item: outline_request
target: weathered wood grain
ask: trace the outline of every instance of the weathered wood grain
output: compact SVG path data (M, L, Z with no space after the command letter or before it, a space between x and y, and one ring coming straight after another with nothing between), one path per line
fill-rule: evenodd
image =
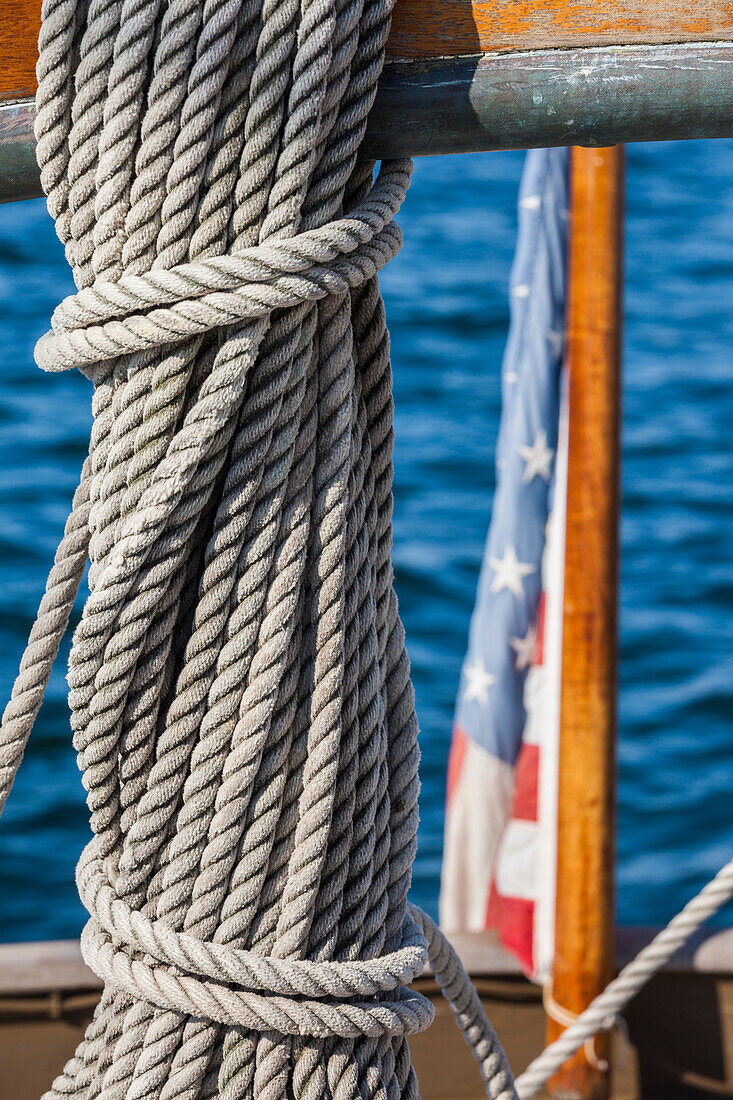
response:
M556 924L552 995L558 1006L572 1014L578 1015L612 978L614 926L614 803L615 781L617 569L618 541L621 289L622 279L623 148L572 149L566 357L569 383L569 422L558 803ZM608 1095L607 1075L590 1063L583 1048L552 1080L549 1095L580 1100L604 1100ZM547 1024L550 1042L562 1029L552 1018ZM595 1041L599 1057L606 1057L607 1043L603 1037Z
M41 6L40 0L0 0L0 100L8 100L34 94L36 86L35 71L37 56L37 43L40 26Z
M387 52L390 59L427 59L502 51L579 47L597 45L733 40L733 3L716 0L397 0ZM40 0L1 0L0 5L0 102L34 94L36 46L40 21Z
M601 45L723 40L733 38L733 3L716 0L397 0L388 47L388 56L416 59L484 52L574 47Z

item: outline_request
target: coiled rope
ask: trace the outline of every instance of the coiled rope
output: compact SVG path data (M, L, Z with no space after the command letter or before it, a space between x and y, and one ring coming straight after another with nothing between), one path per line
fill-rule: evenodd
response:
M503 1053L456 954L429 917L405 902L417 837L417 721L391 567L392 403L388 336L376 274L401 245L394 219L409 183L410 163L357 164L389 26L391 0L44 0L38 71L37 139L43 186L79 290L58 307L36 354L43 369L80 368L93 382L94 426L77 493L1 729L0 810L11 788L88 558L90 591L73 643L69 673L72 726L94 834L78 865L78 887L91 916L82 938L84 957L105 981L104 994L83 1041L47 1096L135 1100L296 1100L417 1097L405 1037L430 1025L431 1004L405 988L429 960L495 1100L517 1097Z
M389 30L391 0L44 0L38 72L37 139L43 185L79 291L58 308L36 354L44 370L81 369L93 382L94 427L74 506L4 720L0 742L0 802L6 801L88 558L90 591L73 643L69 674L72 725L95 835L78 864L78 886L91 917L81 939L85 959L105 981L104 995L83 1042L48 1096L194 1098L417 1096L405 1038L432 1022L431 1002L406 988L433 955L455 995L469 980L430 920L406 904L417 826L417 722L391 570L392 399L388 339L376 275L401 246L394 220L409 184L410 163L356 164ZM514 1096L511 1075L475 997L452 1001L462 1026L481 1049L495 1096Z

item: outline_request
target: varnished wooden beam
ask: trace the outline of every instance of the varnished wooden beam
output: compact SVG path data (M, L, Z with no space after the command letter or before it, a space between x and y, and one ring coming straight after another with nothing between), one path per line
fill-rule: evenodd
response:
M397 0L388 47L389 58L425 59L484 52L672 42L713 41L733 38L733 3L716 0Z
M387 50L389 59L423 60L452 58L495 52L579 48L593 46L733 40L733 3L716 0L397 0ZM0 7L0 101L30 96L35 92L35 64L41 0L2 0Z
M567 1013L578 1015L612 978L614 926L614 803L615 781L617 597L623 182L623 147L572 150L566 356L569 380L569 432L558 804L558 845L553 1000ZM608 1094L607 1075L581 1051L554 1078L549 1095L573 1100L604 1100ZM550 1018L547 1035L551 1042L563 1029ZM599 1060L608 1052L603 1037L594 1044Z
M376 158L540 146L583 144L609 145L622 141L728 136L733 134L733 3L716 0L397 0L385 67L367 131L363 154ZM0 202L39 194L39 182L32 136L36 49L40 18L40 0L0 0Z
M37 44L41 18L41 0L0 0L0 101L16 99L34 94L36 89L35 68L37 57Z

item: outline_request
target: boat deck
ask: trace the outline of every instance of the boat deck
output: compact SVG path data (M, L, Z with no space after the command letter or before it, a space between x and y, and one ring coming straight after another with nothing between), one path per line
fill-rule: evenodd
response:
M626 1037L616 1031L612 1041L613 1100L686 1100L714 1096L733 1096L733 929L701 936L648 985L625 1012ZM0 946L0 1099L37 1100L78 1044L95 1007L101 987L98 978L83 964L77 940ZM544 1046L546 1025L540 990L521 975L517 966L489 934L455 937L457 948L476 985L489 1018L499 1034L515 1072L520 1073ZM436 1021L428 1033L415 1037L410 1043L423 1100L479 1100L485 1095L478 1069L434 981L428 973L415 985L436 1004ZM622 963L651 938L652 930L624 930L619 937L618 964Z

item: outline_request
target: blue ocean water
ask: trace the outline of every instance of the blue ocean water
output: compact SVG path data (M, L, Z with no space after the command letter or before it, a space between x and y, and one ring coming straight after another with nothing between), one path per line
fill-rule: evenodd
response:
M652 924L664 922L731 854L733 847L733 141L630 146L629 150L625 325L618 845L618 917L624 923ZM406 247L382 278L392 336L396 407L395 556L397 584L413 667L422 742L422 820L412 896L430 910L436 910L441 850L445 774L452 713L493 491L493 455L499 416L499 369L508 320L506 289L516 230L515 204L522 154L507 153L420 160L402 216ZM85 453L90 421L88 384L78 375L40 375L31 352L57 301L72 289L71 276L41 201L0 207L0 698L7 698ZM84 918L73 883L74 862L89 833L83 793L70 742L64 678L65 648L0 828L0 941L77 936Z

